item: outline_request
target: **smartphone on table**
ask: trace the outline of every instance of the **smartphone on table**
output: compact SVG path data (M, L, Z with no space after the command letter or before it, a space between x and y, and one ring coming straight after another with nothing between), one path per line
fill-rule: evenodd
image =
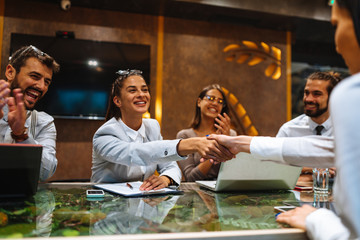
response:
M275 206L274 209L274 211L280 213L280 212L284 212L295 209L297 207L295 206Z
M86 190L86 194L87 198L100 198L104 197L104 191L102 190L92 189L88 189L90 190Z

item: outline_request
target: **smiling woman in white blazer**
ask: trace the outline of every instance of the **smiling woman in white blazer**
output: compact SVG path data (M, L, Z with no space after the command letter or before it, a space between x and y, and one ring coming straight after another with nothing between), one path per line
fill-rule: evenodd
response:
M198 152L204 157L209 156L215 160L219 158L230 158L234 155L222 147L215 141L204 138L197 138L170 140L163 140L160 131L159 123L154 119L143 119L142 116L148 110L150 103L150 94L146 83L139 70L126 70L124 71L118 71L119 76L113 84L110 96L109 104L106 118L107 122L98 129L95 134L93 140L93 158L92 175L91 180L94 182L111 182L144 181L141 190L159 189L171 185L179 185L181 178L181 172L175 161L185 159L187 154ZM156 169L160 176L154 175Z

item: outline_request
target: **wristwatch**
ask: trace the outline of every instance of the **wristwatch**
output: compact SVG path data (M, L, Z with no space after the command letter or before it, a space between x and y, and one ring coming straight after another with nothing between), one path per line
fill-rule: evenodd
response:
M170 177L169 178L170 182L169 186L174 185L175 185L175 181Z
M22 134L18 135L15 135L12 131L11 133L11 137L17 142L21 142L26 140L27 138L28 140L28 128L24 128L24 130Z

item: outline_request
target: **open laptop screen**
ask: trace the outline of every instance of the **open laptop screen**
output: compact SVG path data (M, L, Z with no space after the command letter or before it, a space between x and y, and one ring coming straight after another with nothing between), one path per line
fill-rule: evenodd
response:
M16 144L0 144L0 197L24 197L32 195L36 193L38 184L42 152L42 145Z
M205 187L217 192L227 192L232 191L236 192L243 191L259 191L284 190L293 189L301 172L302 167L297 167L275 163L268 161L264 161L254 158L251 154L245 153L238 153L236 158L223 163L222 162L216 183L213 181L196 181L200 186Z

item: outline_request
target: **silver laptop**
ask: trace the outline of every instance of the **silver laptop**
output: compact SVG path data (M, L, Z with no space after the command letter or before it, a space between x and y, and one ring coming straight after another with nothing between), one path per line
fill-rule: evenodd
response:
M283 190L294 189L302 168L298 167L290 166L267 161L262 161L254 158L251 154L243 153L239 153L235 158L229 161L222 163L219 172L218 177L216 181L196 181L197 184L201 186L217 192L236 191L246 191L269 190Z
M25 197L30 196L36 193L38 185L40 168L42 153L42 145L18 144L0 144L0 198L7 197Z

